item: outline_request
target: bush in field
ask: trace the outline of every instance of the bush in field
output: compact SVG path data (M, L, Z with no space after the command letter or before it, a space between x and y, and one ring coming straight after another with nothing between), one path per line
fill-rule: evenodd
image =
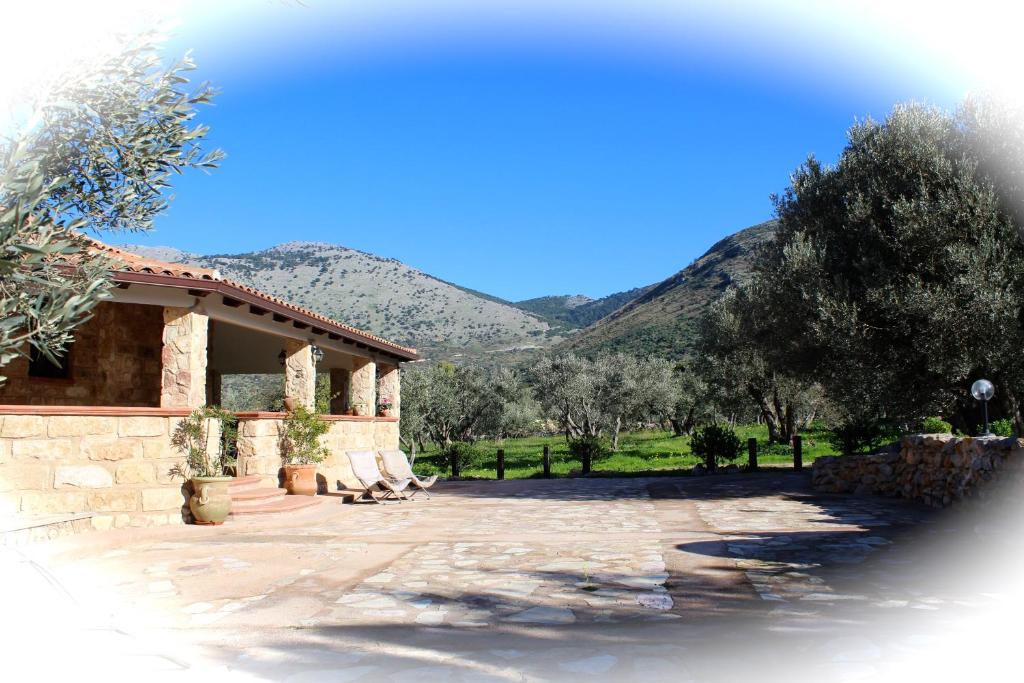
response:
M1014 427L1013 420L1007 418L993 421L990 425L991 432L997 436L1008 437L1014 436Z
M593 436L582 436L570 440L568 446L569 451L573 458L578 459L581 463L587 463L592 464L605 458L610 454L610 450L601 437Z
M741 440L732 429L724 425L710 424L695 431L691 441L691 448L693 453L704 458L710 469L713 464L735 460L740 454Z
M922 432L926 434L941 434L952 433L952 425L938 417L928 417L923 420L922 425Z
M844 455L849 455L857 453L873 452L879 449L885 441L890 440L897 435L879 421L869 418L861 420L851 420L832 429L828 437L831 446Z
M437 465L453 472L476 468L481 466L486 456L485 452L474 444L466 442L453 442L441 449L440 454L436 461ZM457 467L452 466L457 463Z

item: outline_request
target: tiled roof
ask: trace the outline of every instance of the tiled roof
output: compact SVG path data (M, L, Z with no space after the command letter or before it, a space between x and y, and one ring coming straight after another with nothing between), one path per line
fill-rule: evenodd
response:
M165 262L148 258L119 249L85 236L90 248L95 253L100 253L116 262L118 271L168 277L220 282L266 301L322 322L326 325L351 333L356 336L373 341L414 357L417 352L415 348L405 347L370 333L340 322L238 282L223 278L218 270Z

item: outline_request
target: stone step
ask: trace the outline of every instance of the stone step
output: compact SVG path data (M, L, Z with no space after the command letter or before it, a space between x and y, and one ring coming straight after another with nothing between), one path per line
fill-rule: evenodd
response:
M286 513L311 507L322 503L319 496L285 496L262 502L257 506L238 508L233 507L231 517L243 517L253 515L270 515L280 513Z
M93 512L46 515L16 515L0 517L0 546L12 546L23 545L86 532L93 530L92 520Z
M229 492L232 496L239 491L255 489L259 487L261 479L259 475L247 475L249 476L237 477L235 478L228 484Z
M283 498L288 494L284 488L251 488L253 489L233 490L229 494L232 500L232 509L252 509Z

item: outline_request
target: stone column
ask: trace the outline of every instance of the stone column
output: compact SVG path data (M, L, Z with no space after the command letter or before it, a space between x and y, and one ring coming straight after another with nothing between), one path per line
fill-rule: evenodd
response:
M375 415L377 406L376 399L376 364L371 360L354 356L353 361L353 370L351 376L351 387L352 405L364 415Z
M398 365L390 365L380 364L378 367L378 396L383 397L387 397L391 399L392 406L390 410L390 415L394 417L400 417L400 370Z
M349 386L349 371L341 368L330 368L330 391L331 395L330 404L330 413L336 415L341 415L345 413L348 408Z
M285 397L290 396L295 398L298 404L311 410L315 409L315 385L316 381L315 366L311 350L311 344L304 341L292 339L285 339Z
M203 406L206 401L208 316L177 307L165 307L163 311L164 321L163 333L161 395L160 406L166 408L195 408Z

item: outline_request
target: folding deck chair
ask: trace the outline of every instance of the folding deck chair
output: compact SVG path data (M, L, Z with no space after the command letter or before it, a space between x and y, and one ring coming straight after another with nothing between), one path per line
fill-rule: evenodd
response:
M383 503L392 499L395 503L406 499L402 492L408 488L411 479L391 479L384 476L380 471L377 464L375 453L368 451L346 451L353 473L365 490L361 497L368 497L376 503ZM380 493L380 498L375 494Z
M427 490L436 482L438 476L434 475L421 479L412 470L407 457L403 451L396 449L394 450L383 450L379 451L382 461L385 474L394 479L409 480L412 492L409 498L413 499L421 491L429 500L430 496Z

